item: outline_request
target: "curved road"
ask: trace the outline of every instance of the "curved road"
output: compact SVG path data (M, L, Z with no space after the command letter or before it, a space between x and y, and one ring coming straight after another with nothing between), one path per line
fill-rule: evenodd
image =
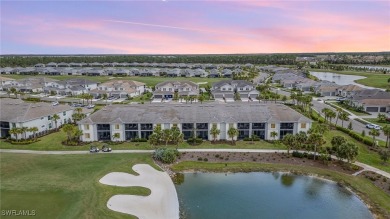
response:
M232 152L255 153L276 153L274 152L283 153L281 152L287 153L287 150L260 149L177 149L181 152ZM88 151L44 151L24 150L2 149L0 149L0 153L11 153L34 154L58 155L74 154L93 154ZM352 175L356 175L364 171L371 171L386 177L390 179L390 173L381 170L366 164L355 161L354 164L364 169ZM114 150L108 154L112 153L116 154L121 153L153 153L155 150ZM332 158L336 159L333 155Z

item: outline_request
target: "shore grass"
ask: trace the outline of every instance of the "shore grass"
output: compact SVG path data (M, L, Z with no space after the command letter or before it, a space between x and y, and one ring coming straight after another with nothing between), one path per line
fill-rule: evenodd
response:
M108 199L114 195L119 194L150 195L150 190L142 187L116 187L104 185L99 183L100 178L111 172L123 172L134 173L131 168L134 164L141 163L149 164L157 168L154 164L150 155L142 154L113 154L61 155L44 155L22 154L0 153L1 175L1 183L0 187L1 195L1 210L12 209L36 210L36 218L129 218L129 215L119 213L109 210L106 206ZM1 218L11 218L3 216Z
M288 164L272 164L248 162L244 163L213 163L190 161L185 161L172 166L172 170L179 172L188 170L220 172L244 172L267 171L275 172L278 171L284 171L293 172L298 174L317 175L337 182L350 188L361 198L367 203L373 213L379 216L379 218L388 218L390 210L390 197L366 178L358 176L354 176L334 171L318 168L307 166L296 166Z
M20 79L30 77L43 77L50 78L58 80L63 80L75 78L80 78L98 82L101 83L111 80L116 80L114 79L122 80L124 79L129 80L133 80L145 83L147 87L148 86L154 86L159 83L162 82L170 80L181 81L185 80L190 81L197 83L208 82L205 84L200 84L201 87L205 86L206 84L210 85L214 82L218 82L224 79L218 78L211 78L189 77L151 77L129 76L122 77L104 76L73 76L63 75L57 76L39 75L35 76L29 75L6 75L6 77L7 77L15 79Z
M310 71L329 72L340 74L351 75L363 76L367 78L357 80L354 82L364 85L379 88L385 89L389 88L389 84L387 81L390 77L390 75L385 74L381 73L373 72L350 71L340 71L321 69L310 69Z

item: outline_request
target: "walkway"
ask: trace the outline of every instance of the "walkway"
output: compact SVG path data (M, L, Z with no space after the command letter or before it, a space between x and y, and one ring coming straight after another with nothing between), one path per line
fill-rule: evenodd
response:
M252 153L287 153L287 150L262 149L177 149L181 152L231 152ZM49 155L51 154L55 155L62 154L92 154L88 151L45 151L23 150L1 149L0 148L0 153L12 153L35 154L45 154ZM354 164L362 168L367 171L371 171L386 177L390 179L390 173L381 170L366 164L356 161ZM111 153L117 154L120 153L153 153L155 150L113 150ZM336 159L336 157L332 156L333 159ZM103 153L102 151L98 153Z

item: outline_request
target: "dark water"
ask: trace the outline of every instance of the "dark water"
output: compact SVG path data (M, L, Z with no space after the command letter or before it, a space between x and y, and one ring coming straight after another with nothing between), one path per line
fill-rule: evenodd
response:
M184 182L176 187L180 203L180 211L184 214L183 218L196 219L287 219L373 219L372 215L362 201L349 191L333 182L327 181L312 177L295 175L283 173L269 173L258 172L254 173L184 173Z

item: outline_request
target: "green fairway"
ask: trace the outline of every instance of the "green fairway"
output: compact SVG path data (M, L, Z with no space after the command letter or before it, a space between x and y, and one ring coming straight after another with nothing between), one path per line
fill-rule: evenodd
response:
M0 187L1 191L1 210L35 210L36 214L36 218L129 218L128 215L119 213L109 210L106 206L108 199L114 195L119 194L126 194L149 195L151 190L141 187L128 187L128 188L103 185L98 182L100 178L109 173L115 171L133 173L131 168L134 164L141 163L146 163L154 166L150 155L138 154L99 154L77 155L41 155L0 153L1 171L1 183ZM12 218L3 216L0 218ZM25 218L23 217L13 217L16 218Z
M386 89L390 87L389 83L387 81L390 77L390 75L388 75L381 73L371 72L349 71L337 71L333 70L315 69L309 69L313 71L329 72L341 74L363 76L367 78L357 80L354 82L364 85L372 87L381 88Z
M206 85L206 84L210 85L215 82L222 81L220 80L225 80L227 79L217 78L211 78L189 77L173 77L175 78L169 77L146 77L134 76L130 77L130 76L123 77L101 76L71 76L65 75L57 76L39 75L35 76L27 75L5 75L5 77L16 79L19 79L31 77L45 77L54 79L59 80L64 80L74 78L78 78L87 79L101 83L111 80L116 80L114 79L121 80L125 79L128 80L133 80L145 83L148 86L154 86L159 83L162 82L171 80L178 81L182 81L186 80L191 81L197 83L201 83L200 86L202 87Z
M100 149L103 143L99 142L95 142L86 144L82 146L64 146L61 142L67 138L65 133L63 131L59 131L40 138L40 141L30 144L26 145L22 145L12 144L8 142L1 141L0 149L12 149L35 150L43 150L62 151L66 151L81 150L88 151L91 145L97 145ZM235 145L231 145L230 143L217 144L213 144L208 141L206 141L201 144L194 146L190 145L186 142L181 143L178 148L231 148L254 149L286 149L282 144L273 144L263 141L257 141L253 142L247 141L237 141ZM155 148L147 142L125 142L115 145L109 145L114 150L120 149L123 150L151 150ZM174 145L168 145L171 147L177 147Z
M174 165L173 168L175 171L196 170L200 170L220 172L230 172L265 171L272 171L293 172L301 174L319 175L340 183L352 189L367 203L371 206L371 210L375 213L381 212L379 218L386 218L389 216L390 208L390 197L366 178L358 176L353 176L346 174L329 170L307 166L297 166L286 164L270 164L250 162L236 163L217 163L203 162L187 161Z

